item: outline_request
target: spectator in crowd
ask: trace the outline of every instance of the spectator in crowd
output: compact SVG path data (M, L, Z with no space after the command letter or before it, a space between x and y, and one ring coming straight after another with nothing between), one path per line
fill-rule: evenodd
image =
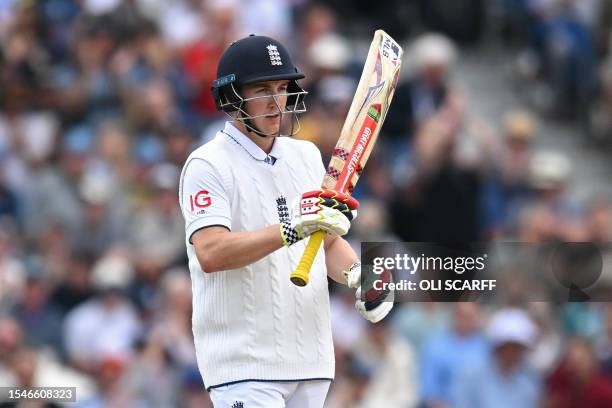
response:
M80 127L69 130L62 140L59 152L59 167L50 162L43 162L32 168L30 172L31 182L27 184L28 188L28 203L25 207L27 211L26 218L26 227L28 235L34 236L43 233L53 226L57 226L70 236L79 226L82 209L77 187L85 169L90 152L93 147L93 135L88 129Z
M369 367L370 375L370 380L362 395L359 406L366 407L376 407L381 406L390 407L416 407L418 402L419 379L416 368L417 363L414 352L392 328L388 323L369 325L366 334L353 348L352 353L364 366Z
M400 305L392 316L392 324L397 332L413 347L417 355L422 355L423 347L427 342L430 336L436 335L449 325L450 314L444 304L433 302L418 302Z
M122 380L128 389L129 389L150 407L177 406L179 402L179 380L177 372L171 368L167 353L162 344L162 339L154 335L148 337L138 350L138 353L130 363L126 364L125 371Z
M517 407L534 408L539 407L541 394L541 381L537 373L526 366L526 353L533 344L536 334L536 328L526 313L518 309L503 309L493 317L487 331L491 346L491 351L480 364L464 365L466 372L459 376L453 390L454 402L453 407L464 408L506 407L511 408Z
M219 113L216 110L210 89L213 80L216 79L215 64L211 64L210 61L218 61L227 44L239 37L235 31L236 7L223 2L215 7L214 3L210 3L211 8L210 12L206 14L207 30L201 33L184 47L180 55L189 85L194 95L196 109L203 117L204 121L208 121L212 118L219 117ZM176 23L168 21L173 25Z
M589 340L582 338L574 338L569 342L564 359L547 381L547 392L544 406L564 408L577 407L590 407L597 408L609 407L612 403L612 383L609 378L602 373L595 355L593 347Z
M299 32L295 48L304 50L311 49L314 43L324 35L338 31L339 21L338 23L339 16L326 4L322 2L307 2L299 14L297 27ZM296 55L297 66L305 66L304 70L306 74L305 85L309 79L314 77L309 71L307 65L311 63L302 55ZM336 60L336 56L332 56L332 60Z
M22 292L26 278L26 271L20 255L21 242L17 238L17 227L12 223L5 219L0 220L0 282L3 282L0 286L0 316L4 313L8 313L8 309L16 302Z
M605 333L606 327L605 321L606 311L602 304L594 302L572 302L565 303L560 307L558 312L560 319L562 332L569 337L582 337L594 341Z
M537 334L533 345L527 356L529 366L533 367L542 377L548 376L558 363L563 351L564 343L564 338L560 332L559 323L553 306L547 302L540 301L529 303L527 309L535 324ZM541 299L546 298L542 295Z
M106 272L106 277L100 278L101 282L97 285L98 295L94 298L78 306L69 312L64 322L64 344L70 363L76 367L86 372L94 372L99 368L104 358L119 358L122 366L133 355L135 342L141 334L141 323L133 307L125 297L120 286L114 282L102 281L102 279L110 280L110 267L99 274Z
M596 68L595 17L597 13L597 1L554 0L552 1L526 1L524 5L529 21L528 26L529 38L528 45L530 52L523 55L522 71L526 77L531 77L527 91L537 107L543 112L567 118L578 117L585 114L589 101L593 96L596 85Z
M184 229L183 221L179 211L178 204L176 199L179 171L177 167L168 163L161 163L154 166L151 170L149 183L151 192L147 201L140 205L137 213L130 221L127 236L132 253L139 257L146 258L157 258L162 267L170 266L174 262L182 258L184 244L178 232Z
M0 383L5 384L15 384L14 373L13 373L10 366L11 361L10 358L15 353L19 346L24 340L24 334L22 329L18 322L12 318L0 315Z
M389 232L389 219L384 207L378 199L367 199L360 202L360 214L359 212L360 221L352 231L351 239L349 240L354 248L359 246L360 242L387 242L396 241L399 239ZM381 181L379 177L374 183L384 183L384 177Z
M97 388L96 392L88 398L79 398L77 407L82 408L115 407L121 408L125 407L144 408L150 406L146 402L135 395L134 390L129 388L123 378L127 365L127 361L119 357L106 356L95 363L93 367Z
M200 394L204 394L203 387L195 361L195 352L191 330L191 294L190 283L187 270L175 269L169 271L164 277L161 283L163 296L160 308L163 312L152 322L149 332L140 345L141 349L133 362L127 369L126 380L132 390L136 391L139 397L150 406L184 406L189 398L181 392L181 388L188 385L187 379L195 382ZM190 390L190 398L196 398L196 390ZM195 379L190 378L193 371L197 374ZM171 369L176 366L178 370Z
M182 368L195 368L195 351L191 329L191 286L187 269L175 268L168 271L161 281L162 299L161 313L157 315L151 326L152 336L160 341L168 357L178 366Z
M14 192L0 179L0 219L7 217L18 221L20 217L19 210L18 198Z
M532 202L548 210L555 220L558 239L577 242L587 240L583 217L584 213L583 206L569 193L568 188L573 169L573 165L567 155L559 152L542 150L533 154L529 164L529 177L533 195Z
M484 181L482 175L484 158L489 155L480 140L485 140L463 126L465 111L465 101L458 94L449 98L445 107L428 120L416 134L414 142L414 165L409 177L396 191L389 204L389 211L394 222L393 230L403 241L476 241L482 237L482 226L480 220L481 197Z
M429 33L418 37L407 51L406 66L405 71L410 71L408 76L398 85L393 101L383 128L388 137L397 141L396 148L402 141L411 140L422 125L447 104L447 97L455 92L454 86L451 82L451 73L456 56L456 49L452 42L445 36L434 33Z
M310 140L320 148L324 163L328 161L331 157L348 112L358 80L345 73L351 61L351 48L349 42L339 34L330 32L319 35L308 48L308 54L307 66L311 71L306 78L309 82L310 89L308 98L315 101L311 109L310 106L301 122L302 128L297 137Z
M27 277L25 286L23 290L21 299L16 303L13 309L12 314L20 323L27 336L33 345L40 346L47 346L57 350L61 350L61 317L60 313L49 300L49 283L43 278L46 272L40 259L36 258L31 258L28 263Z
M95 260L91 254L81 253L72 253L67 265L65 277L57 286L51 296L51 303L61 312L62 318L70 310L93 297L94 292L91 286L90 272Z
M594 343L597 360L601 363L601 370L603 374L612 379L612 304L606 304L605 325L605 329L603 334Z
M0 385L12 387L77 387L80 397L85 399L93 391L93 385L88 377L68 366L63 365L50 350L37 349L25 344L25 338L17 321L4 317L0 317L0 351L3 355L0 359ZM0 398L0 403L6 402Z
M595 49L592 17L594 14L593 1L586 1L564 0L557 3L554 18L547 22L547 67L553 91L553 100L557 102L554 107L556 113L566 116L570 116L579 113L583 114L586 104L593 94L595 85Z
M372 379L372 373L369 367L362 364L360 360L349 352L345 357L341 367L336 371L340 373L337 379L333 383L325 403L326 408L362 408L362 402Z
M364 321L353 314L355 299L354 294L337 285L332 286L335 291L335 295L330 298L330 302L332 326L332 332L334 344L334 348L338 356L342 356L350 351L360 339L366 335L367 327ZM338 357L337 360L342 361L342 357Z
M526 111L512 111L505 114L503 126L503 141L492 158L492 171L487 178L483 193L483 207L486 232L488 236L494 237L508 232L508 225L510 214L527 199L531 190L529 182L529 166L533 154L532 148L537 132L537 126L536 119Z
M462 367L475 365L485 358L488 349L486 339L479 327L482 313L477 303L459 303L454 305L453 316L451 326L431 336L431 337L424 341L420 364L421 398L425 406L429 408L436 408L453 407L453 392L460 378Z

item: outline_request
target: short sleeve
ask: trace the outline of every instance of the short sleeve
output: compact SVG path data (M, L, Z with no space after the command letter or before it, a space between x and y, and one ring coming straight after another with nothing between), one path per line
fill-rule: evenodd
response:
M231 211L229 198L220 176L210 163L201 159L192 159L186 164L181 178L180 199L180 204L185 223L185 230L190 244L193 233L203 228L213 226L222 226L231 231Z

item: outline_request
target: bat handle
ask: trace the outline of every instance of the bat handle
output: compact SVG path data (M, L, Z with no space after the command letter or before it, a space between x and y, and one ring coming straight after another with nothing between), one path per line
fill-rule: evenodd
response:
M295 271L291 274L290 279L293 284L302 287L308 284L310 271L316 255L325 236L325 231L317 231L311 235L307 245Z

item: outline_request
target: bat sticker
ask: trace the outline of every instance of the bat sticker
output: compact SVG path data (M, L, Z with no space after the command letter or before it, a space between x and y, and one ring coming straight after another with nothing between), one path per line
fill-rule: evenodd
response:
M384 87L385 83L385 81L382 82L374 86L368 88L367 95L356 116L360 116L359 115L365 106L380 93Z

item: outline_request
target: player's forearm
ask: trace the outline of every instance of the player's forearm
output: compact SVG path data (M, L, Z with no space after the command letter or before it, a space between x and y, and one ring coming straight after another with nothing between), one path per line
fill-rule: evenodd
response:
M352 264L359 261L357 255L347 241L340 237L327 236L325 242L325 249L327 273L330 278L339 283L347 285L346 277L343 275L343 271L347 270Z
M256 231L246 232L232 232L225 230L218 230L209 235L205 241L196 247L196 254L202 268L205 272L214 272L244 267L257 261L268 255L283 246L278 224Z

